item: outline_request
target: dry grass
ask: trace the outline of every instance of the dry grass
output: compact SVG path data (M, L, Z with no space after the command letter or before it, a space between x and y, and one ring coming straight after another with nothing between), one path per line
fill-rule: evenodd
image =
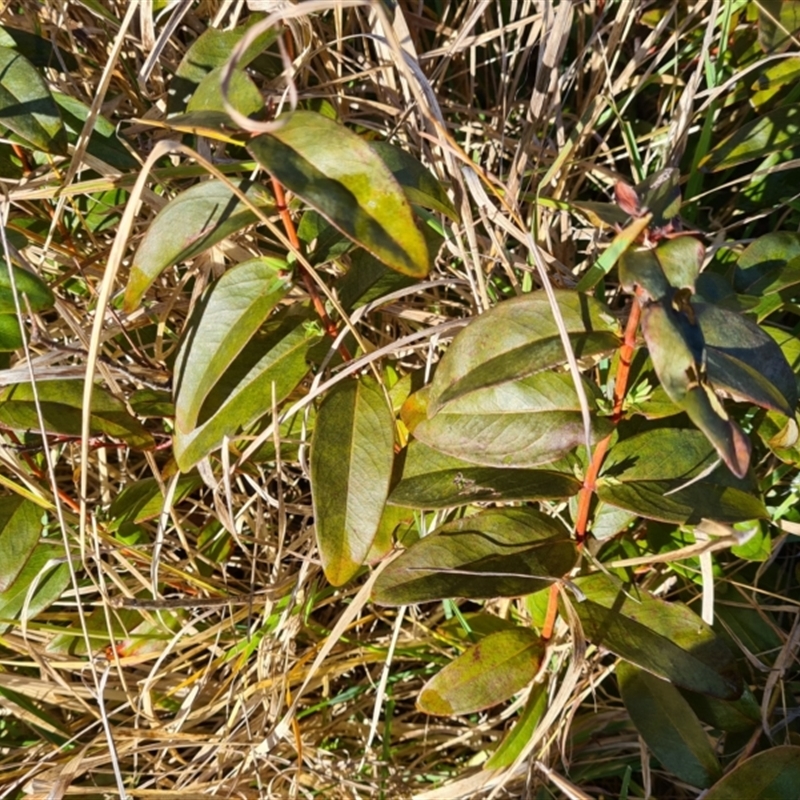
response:
M84 796L283 798L599 796L607 782L639 759L639 741L617 697L606 695L602 681L611 663L593 649L581 661L563 629L547 674L551 708L519 765L492 775L476 770L508 729L522 701L463 719L425 717L413 705L421 685L454 654L454 603L393 611L370 606L364 579L341 591L327 586L316 555L300 428L284 440L265 432L260 455L242 441L207 463L192 486L181 485L170 457L168 424L156 416L148 422L159 448L143 453L90 441L52 439L37 452L2 448L2 480L24 486L44 509L48 535L61 540L72 555L70 583L57 603L31 619L6 626L0 638L0 684L5 712L0 719L0 798ZM332 10L292 18L294 81L300 98L330 101L343 122L405 146L447 185L464 221L450 228L431 281L351 323L361 337L404 373L430 366L457 328L450 325L541 281L527 243L532 229L551 282L570 287L608 239L565 209L569 200L607 198L616 179L636 180L659 166L680 162L690 132L725 88L705 83L702 58L718 47L725 2L653 3L665 13L654 28L641 22L642 3L497 2L406 3L389 30L374 7L313 3ZM167 198L191 185L192 177L168 169L146 182L130 230L88 228L86 198L102 189L132 188L136 170L123 174L87 155L80 142L69 159L40 164L7 188L10 218L36 221L24 258L55 285L62 299L2 381L84 375L87 362L115 396L126 400L143 387L166 387L179 336L202 288L228 264L278 246L251 229L158 280L145 308L126 317L112 302L101 319L96 311L123 289L130 252ZM243 1L174 3L175 11L153 19L150 2L4 2L2 23L50 36L78 61L76 70L46 72L53 86L113 120L142 160L165 132L131 120L163 120L170 76L193 40L207 27L231 28L248 13ZM150 516L118 529L108 510L126 486L154 478L161 497ZM152 593L161 585L190 600L185 608L119 608L120 598ZM527 620L531 612L521 600L485 604L495 614ZM730 232L740 220L732 206L719 211L714 223ZM305 399L306 406L336 378L324 373ZM281 101L282 80L274 80L267 93L273 105ZM468 166L482 169L483 188L464 177ZM203 605L200 598L228 598L224 605ZM431 792L452 777L464 782ZM183 153L172 166L195 164Z

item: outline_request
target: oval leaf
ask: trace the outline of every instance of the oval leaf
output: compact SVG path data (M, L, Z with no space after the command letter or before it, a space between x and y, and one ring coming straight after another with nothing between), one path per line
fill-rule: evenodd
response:
M25 313L29 304L32 311L37 312L51 308L55 302L55 298L48 285L36 275L28 271L12 265L14 283L19 296L20 310ZM16 307L8 265L4 259L0 267L0 313L16 313ZM27 299L27 303L23 300L23 296Z
M317 540L326 577L334 585L342 585L355 575L369 552L379 527L389 487L393 461L394 421L383 393L375 381L367 377L357 380L347 380L335 387L325 398L319 408L311 449L310 462L312 494Z
M275 132L253 138L248 146L257 161L288 189L308 203L346 235L393 269L416 278L424 277L430 269L430 257L424 238L416 226L410 205L401 187L389 169L367 143L346 128L321 115L305 111L296 111L278 118L286 123Z
M442 715L467 714L490 707L510 698L532 681L538 672L546 649L543 640L531 629L516 628L487 635L476 645L470 648L443 669L423 687L417 705L424 713Z
M474 390L529 376L566 362L566 357L550 305L544 292L537 291L500 303L474 320L456 336L437 369L431 388L430 415L435 414L448 403ZM593 299L572 291L556 291L557 302L576 355L580 358L611 351L619 345L617 323L608 309Z
M743 685L733 656L724 643L695 613L682 604L665 602L634 586L622 586L604 574L576 578L574 582L587 599L573 604L587 639L631 663L680 687L723 699L737 699L742 693Z
M388 503L426 509L451 507L480 502L549 499L565 499L579 492L581 484L573 474L551 470L504 469L478 466L442 453L414 439L401 455L402 477L390 494Z
M82 431L83 380L54 380L37 382L35 395L31 383L24 383L8 386L0 392L0 421L15 430L29 430L38 431L40 427L35 400L38 397L44 421L48 431L65 435L79 437ZM124 404L99 386L95 386L93 394L90 428L92 434L109 436L123 441L131 447L137 449L148 449L154 447L154 441L151 435L140 422L129 414Z
M616 670L621 696L634 724L649 748L664 767L685 782L700 788L709 788L721 774L721 767L712 747L708 736L688 703L673 685L632 665L622 662L617 665Z
M147 289L163 270L177 263L194 257L233 233L256 221L256 215L236 198L226 184L216 180L202 182L177 196L160 211L146 232L134 256L124 299L124 308L129 312L135 309ZM246 181L232 181L257 207L266 208L272 205L272 200L264 188Z
M38 543L42 530L41 518L42 510L32 502L17 495L0 498L0 593L5 592L16 580Z
M597 491L599 500L649 519L685 524L698 524L703 518L732 523L767 517L766 509L749 482L735 479L725 468L717 469L697 481L698 476L712 468L716 457L713 447L701 431L673 428L657 428L621 440L611 449L605 462Z
M577 548L562 525L530 507L488 511L446 524L414 544L402 555L387 567L377 580L373 593L374 602L386 605L400 605L456 597L480 598L521 596L546 588L573 568L577 558Z
M70 581L70 564L65 562L63 546L46 541L38 544L33 550L13 584L0 594L0 620L16 620L24 610L27 619L31 619L60 598ZM29 598L29 592L34 580L36 584L33 596ZM0 623L0 633L4 633L10 626Z
M713 386L729 393L737 400L748 401L765 408L777 411L787 416L793 415L798 403L797 383L793 372L780 347L768 333L746 317L718 306L694 302L693 308L705 339L707 354L707 370L709 380Z
M306 325L307 319L286 315L266 324L247 344L222 375L208 395L199 411L196 427L185 432L176 428L173 442L175 459L180 469L185 472L209 453L220 446L224 437L231 437L270 411L274 404L283 401L304 379L308 371L307 355L309 350L320 338L314 327Z
M0 127L8 128L36 149L44 152L62 155L67 154L67 137L58 108L46 84L33 65L24 57L11 48L0 47Z
M774 747L749 758L735 768L714 785L704 796L704 800L741 800L745 797L749 800L779 800L797 796L797 790L800 785L800 747L789 745Z
M755 120L736 129L733 133L713 148L709 154L700 162L700 167L710 172L726 169L794 147L800 142L800 104L794 104L773 109L761 115Z
M529 468L554 461L584 442L584 428L580 405L571 375L543 372L515 381L489 386L459 397L430 419L422 420L414 429L414 436L428 446L459 459L484 466ZM612 430L611 422L604 418L594 418L592 428L593 442L598 440ZM590 399L599 393L594 385L584 381L586 392Z
M212 287L196 311L194 319L189 325L176 361L176 427L184 434L195 427L202 404L216 383L291 287L291 281L284 262L277 259L257 258L240 264L226 272Z
M455 222L460 223L460 216L441 184L417 159L407 152L386 142L372 141L368 144L380 157L403 188L407 198L413 204L440 212Z

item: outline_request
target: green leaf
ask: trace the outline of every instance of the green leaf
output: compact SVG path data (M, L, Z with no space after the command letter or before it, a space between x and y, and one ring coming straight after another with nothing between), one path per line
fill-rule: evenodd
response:
M12 49L0 46L0 127L7 127L35 149L58 155L67 155L67 137L58 108L46 84L34 66L24 57Z
M15 430L39 430L39 422L34 398L38 396L45 425L48 431L69 436L80 437L82 430L83 380L65 380L38 381L35 395L31 383L23 383L5 387L0 394L0 421ZM133 417L129 414L124 404L99 386L94 386L89 428L93 435L103 435L122 440L129 446L136 449L151 449L155 443L150 433Z
M480 466L446 455L414 439L400 455L401 480L393 487L388 503L425 509L444 508L482 502L549 499L565 499L579 492L581 483L574 475L554 470L504 469Z
M759 290L753 291L753 287L757 286L765 278L770 281L779 274L787 262L800 255L800 232L775 231L761 236L745 248L737 262L734 283L736 291L751 294L760 294Z
M650 226L652 222L652 214L648 213L634 219L629 225L617 233L610 245L604 250L598 259L582 277L575 290L579 294L593 289L604 276L608 274L621 257L631 246Z
M54 307L55 299L53 293L45 282L36 275L28 271L12 265L14 282L19 296L19 303L22 314L26 313L29 304L31 311L38 312ZM16 313L16 306L7 262L3 260L0 264L0 313ZM27 303L23 300L23 296L27 298Z
M474 320L456 336L438 367L431 387L430 415L435 414L448 403L474 390L525 377L561 364L567 360L550 305L544 292L537 291L500 303ZM582 358L612 351L619 345L617 322L607 308L593 299L572 291L557 290L555 295L576 356Z
M10 352L18 349L22 347L24 343L19 321L15 314L0 314L0 352Z
M138 170L139 163L117 137L117 128L100 114L95 116L87 147L87 152L121 171ZM76 98L55 91L53 97L58 106L67 131L74 137L80 135L91 108Z
M655 250L651 248L629 249L620 256L618 269L620 284L625 292L632 295L637 287L642 289L649 300L660 300L669 293L670 287Z
M707 355L707 372L709 381L715 389L724 390L737 400L750 402L767 409L777 411L786 416L793 416L798 403L797 381L792 370L779 346L771 336L755 323L740 314L720 307L703 303L695 303L693 308L705 339Z
M69 564L65 563L63 546L44 542L35 547L12 585L0 594L0 634L4 633L8 627L4 622L17 619L25 609L27 619L31 619L59 599L70 581L70 571ZM27 606L28 593L35 580L36 587Z
M208 180L190 188L169 202L158 214L146 232L134 256L124 299L124 309L129 312L136 308L146 290L163 270L177 263L193 258L233 233L256 221L256 215L236 198L226 184L216 180ZM267 209L274 203L264 187L244 181L230 181L241 190L256 207Z
M570 571L577 559L576 547L565 528L558 522L531 508L508 508L488 511L443 525L435 531L417 542L385 569L376 582L373 592L374 601L383 605L400 605L456 597L481 598L522 596L547 587Z
M642 331L658 378L671 400L688 414L693 423L707 436L721 457L736 476L741 478L748 472L750 456L750 442L738 425L727 413L708 382L705 365L706 351L703 330L698 324L693 306L684 298L685 306L679 299L685 290L680 290L671 296L644 306L642 312Z
M662 227L678 216L681 204L680 173L677 168L669 167L649 176L635 187L635 191L641 199L642 206L653 214L652 225L657 228Z
M699 788L709 788L721 774L721 768L707 735L688 703L677 689L669 683L629 664L622 662L617 665L616 670L621 695L630 716L646 744L663 766L683 781Z
M705 256L705 246L694 236L686 235L662 241L655 250L655 254L662 268L664 275L671 286L678 289L685 288L695 292L695 284L700 272Z
M155 478L145 478L128 484L113 500L107 512L108 519L107 530L114 532L126 523L139 523L156 518L161 514L164 504L161 488ZM173 498L173 505L177 505L190 494L202 486L204 482L198 475L181 477L178 481Z
M537 683L532 688L525 706L511 731L506 736L483 767L488 770L509 766L514 762L522 750L529 741L539 721L546 711L548 698L547 685L543 683Z
M768 64L759 73L756 81L751 84L750 89L753 94L748 99L755 109L759 111L786 86L794 86L800 78L800 58L792 57Z
M307 324L307 317L290 312L278 314L254 334L230 363L216 357L224 349L230 357L235 348L230 347L235 336L215 341L220 347L216 351L199 337L186 345L192 349L184 363L196 378L196 358L215 359L212 378L220 375L216 383L195 383L198 392L204 396L199 410L195 399L187 395L187 406L195 418L194 427L184 429L177 426L173 442L175 458L181 470L186 471L211 451L219 447L225 436L231 437L270 411L275 403L280 403L300 384L308 372L307 354L309 350L320 338L315 328ZM213 320L208 320L210 329L214 324ZM200 327L207 318L203 315ZM184 392L183 383L178 390Z
M542 372L522 379L485 387L460 396L431 418L420 422L414 429L414 436L428 446L461 460L484 466L529 468L554 461L584 442L584 428L580 405L571 374ZM612 430L612 424L607 418L595 418L592 427L593 440L597 441ZM583 382L589 399L599 397L599 391L594 384Z
M210 289L187 328L182 345L176 360L176 404L175 419L177 428L184 433L191 431L196 425L202 404L213 387L291 287L291 279L284 262L278 259L258 258L240 264L227 271Z
M14 583L37 545L42 532L42 511L36 504L17 495L0 497L0 593L4 592Z
M168 113L171 115L184 109L202 80L209 72L226 64L230 57L232 51L253 23L258 21L254 18L247 23L227 32L209 27L187 50L170 85L168 95ZM279 34L279 30L273 27L258 36L247 49L238 63L238 68L242 70L275 40Z
M418 700L418 708L425 713L441 715L467 714L490 707L508 699L531 682L539 670L545 651L545 644L534 631L522 627L487 635L481 642L467 650L442 670L423 687Z
M389 169L367 143L343 126L314 112L296 111L279 117L285 123L276 131L252 139L247 146L258 162L287 188L318 211L347 236L397 271L418 278L428 275L431 260L424 237L416 226L410 205L401 187Z
M62 61L67 70L72 71L78 69L78 63L73 54L59 47L58 57L51 39L20 29L4 25L0 29L0 46L16 50L24 55L34 67L40 68L47 67L60 70Z
M731 168L738 165L795 147L800 143L800 104L794 104L769 110L751 122L740 127L711 150L709 154L702 159L699 166L706 171L713 172Z
M760 705L746 685L743 694L737 701L726 701L684 690L682 694L698 718L717 730L733 733L751 731L760 724L761 717Z
M760 498L755 494L751 483L737 479L724 468L719 468L699 480L694 479L713 465L716 457L713 447L700 431L680 428L656 428L623 439L611 448L604 464L597 491L599 500L650 519L681 524L697 524L704 518L731 523L767 517L767 512Z
M680 603L667 603L632 585L622 586L605 574L597 574L576 578L574 583L586 599L573 604L587 638L597 646L601 646L623 659L682 688L723 699L737 699L743 691L743 685L733 656L723 641L690 609Z
M388 268L383 263L366 251L360 248L349 255L351 266L338 283L337 290L340 301L344 309L351 310L383 297L395 291L409 287L415 283L415 279Z
M800 2L796 0L760 0L755 4L758 10L758 43L766 53L776 53L793 46L800 28Z
M255 115L264 108L264 99L252 79L243 70L237 70L232 73L227 97L230 104L237 111L245 116ZM221 77L224 67L217 67L207 74L200 82L188 103L186 109L188 113L214 111L226 113L221 86Z
M460 216L440 182L414 157L407 152L387 142L369 141L369 147L376 152L402 187L410 203L436 211L448 217L456 223L460 223Z
M770 748L747 759L728 773L711 788L704 796L704 800L741 800L745 797L749 800L783 800L797 795L797 788L800 784L800 747L792 745L785 745Z
M796 303L800 297L800 256L794 256L784 264L755 281L747 288L748 294L759 298L758 302L752 310L760 321L789 305Z
M394 420L380 386L370 378L343 381L327 394L319 408L311 449L310 462L312 494L317 541L326 577L334 586L343 585L355 575L369 552L379 527L389 487L393 460Z

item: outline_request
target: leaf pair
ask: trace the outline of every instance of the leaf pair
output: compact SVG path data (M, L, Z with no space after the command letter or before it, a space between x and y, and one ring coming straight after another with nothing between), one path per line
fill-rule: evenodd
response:
M642 305L642 331L659 381L669 397L711 441L720 456L737 477L744 477L749 467L750 441L722 405L720 395L725 395L741 401L747 401L793 418L797 401L797 390L794 376L777 344L755 324L735 312L710 304L693 302L692 297L704 254L702 246L693 237L680 237L660 244L654 249L631 250L620 258L620 280L627 291L636 291Z

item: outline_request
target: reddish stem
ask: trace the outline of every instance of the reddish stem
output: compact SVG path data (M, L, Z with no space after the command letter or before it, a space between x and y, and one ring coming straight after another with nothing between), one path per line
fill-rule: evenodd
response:
M328 336L335 339L338 334L337 325L332 321L325 308L316 286L311 276L303 265L299 265L300 273L315 310L319 317ZM272 182L277 208L291 245L299 251L300 243L293 221L287 207L284 189L282 185L276 178L272 177ZM342 343L339 347L339 353L345 361L349 361L353 358Z
M619 366L615 380L612 422L616 427L623 415L623 406L628 384L635 347L636 332L640 318L640 304L634 299L619 354ZM596 482L611 440L612 433L602 440L596 446L579 495L576 522L576 540L579 548L583 547L587 534L591 499L596 489Z

